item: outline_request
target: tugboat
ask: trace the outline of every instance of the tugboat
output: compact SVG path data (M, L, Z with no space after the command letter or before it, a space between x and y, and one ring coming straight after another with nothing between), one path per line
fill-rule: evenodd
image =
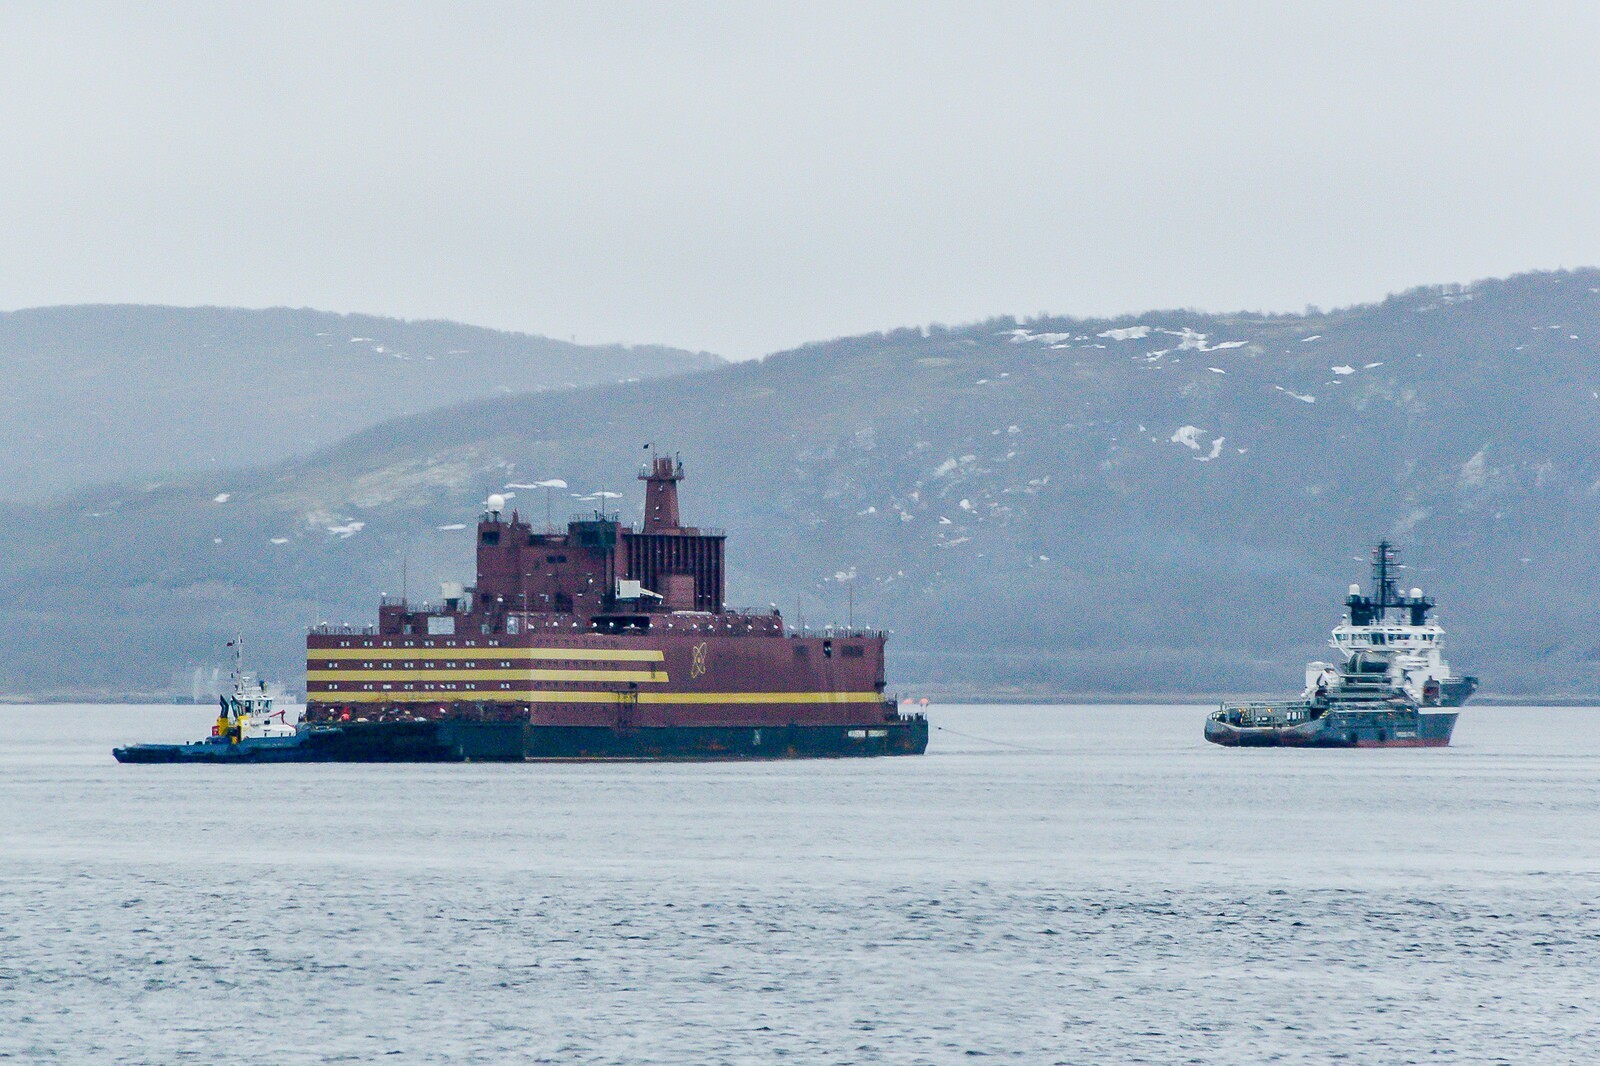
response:
M1224 703L1205 723L1204 739L1223 746L1428 747L1449 745L1458 713L1438 708L1459 707L1476 688L1476 677L1453 677L1441 649L1442 628L1427 617L1436 604L1415 587L1405 596L1397 590L1398 550L1385 540L1373 552L1373 593L1364 596L1359 585L1351 584L1345 604L1348 618L1334 630L1331 644L1339 653L1339 663L1314 662L1307 665L1305 690L1297 700Z
M274 699L265 681L243 670L243 637L237 637L227 645L235 650L231 693L220 696L218 717L210 736L199 741L182 744L143 744L113 749L113 756L122 763L303 761L305 739L287 719L287 711L273 709Z
M1404 689L1399 665L1392 659L1358 652L1347 661L1342 669L1322 677L1317 688L1307 699L1226 703L1208 717L1204 732L1206 741L1225 746L1386 747L1433 747L1449 745L1458 712L1423 707Z
M1384 540L1373 550L1371 594L1363 595L1359 584L1351 584L1345 604L1346 621L1334 629L1330 642L1342 665L1358 655L1389 658L1398 670L1398 686L1423 707L1462 707L1479 686L1477 676L1455 676L1443 655L1443 628L1427 616L1437 605L1417 587L1402 595L1397 586L1398 548ZM1319 686L1327 687L1340 668L1325 661L1307 664L1305 697L1310 697Z

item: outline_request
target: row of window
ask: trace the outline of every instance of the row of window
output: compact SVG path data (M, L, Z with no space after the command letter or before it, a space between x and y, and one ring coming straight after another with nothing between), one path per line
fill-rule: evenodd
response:
M319 665L314 662L308 663L314 668L334 669L357 668L395 668L396 663L392 661L346 661L328 660ZM493 668L497 663L471 660L461 662L453 661L423 660L421 669L456 668ZM401 668L417 668L417 661L405 661L400 663ZM498 667L512 668L513 662L506 660L499 660Z
M605 661L586 660L541 660L521 664L520 668L530 670L564 669L633 670L646 670L652 673L665 672L665 665L660 662L625 662L610 666L597 664ZM420 667L416 661L399 661L398 668L427 670L442 669L479 669L514 668L514 662L506 660L492 661L473 660L453 661L422 660ZM308 660L308 667L315 669L341 670L350 669L396 669L398 664L392 661L372 661Z
M425 640L420 642L412 641L402 641L398 646L407 648L420 647L432 648L436 646L436 642L431 640ZM366 647L395 647L395 641L385 640L380 643L375 643L371 641L363 641L353 646ZM457 645L452 643L443 646L447 647L477 647L477 642L473 640L466 640ZM491 647L500 647L500 640L489 640L484 643ZM352 641L342 640L337 645L342 648L352 647Z
M368 691L418 691L418 684L408 683L383 683L375 688L374 683L365 683L358 685L352 684L344 688L351 691L359 690ZM421 683L420 690L430 691L477 690L481 687L472 681L462 683ZM340 691L343 683L329 682L326 688L331 691ZM510 682L500 682L498 689L508 690L512 687ZM483 688L492 687L486 684Z
M854 645L845 645L840 649L840 653L843 658L864 658L864 650L862 646ZM794 647L793 654L796 659L809 658L810 649L809 645L797 643ZM823 656L832 658L833 650L831 642L824 642L822 649Z
M371 682L331 681L323 683L328 690L355 689L373 690L375 685L381 690L413 690L420 686L423 690L444 689L448 690L490 688L496 685L503 690L513 687L513 682L426 682L418 680L410 682ZM569 689L580 691L610 691L592 689L593 681L557 680L539 682L537 691L547 691Z
M1413 634L1395 634L1373 633L1371 637L1371 643L1375 645L1383 645L1389 643L1401 644L1414 640L1429 642L1434 641L1434 634L1429 633L1417 635ZM1357 643L1353 636L1342 635L1338 638L1345 643Z

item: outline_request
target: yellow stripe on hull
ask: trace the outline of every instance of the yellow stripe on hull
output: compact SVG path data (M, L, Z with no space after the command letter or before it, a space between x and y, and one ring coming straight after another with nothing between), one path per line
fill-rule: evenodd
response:
M307 693L307 703L407 703L491 702L512 703L617 703L624 694L606 691L530 691L484 690L419 691L415 690L364 691L316 691ZM640 704L747 704L870 703L882 701L883 697L874 692L671 693L643 692L637 694Z
M477 659L511 659L636 662L664 661L664 652L659 649L652 650L571 648L473 647L452 646L448 647L391 646L354 648L307 648L307 661L328 660L411 658L423 661Z
M669 679L666 671L551 669L436 669L419 668L402 670L362 669L306 670L307 681L351 683L394 681L418 683L448 681L498 682L503 681L557 681L666 683Z

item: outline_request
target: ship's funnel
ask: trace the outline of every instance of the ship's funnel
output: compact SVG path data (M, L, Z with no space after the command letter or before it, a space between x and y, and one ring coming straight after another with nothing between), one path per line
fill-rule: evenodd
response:
M680 523L677 484L683 477L682 464L673 458L664 456L653 456L651 464L638 477L646 482L646 494L643 532L651 533L680 528Z

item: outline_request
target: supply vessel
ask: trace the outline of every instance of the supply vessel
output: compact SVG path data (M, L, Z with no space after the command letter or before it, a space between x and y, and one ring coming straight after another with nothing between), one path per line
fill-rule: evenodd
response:
M476 583L444 585L438 604L382 599L375 627L314 627L307 636L306 709L299 729L313 739L307 757L346 760L495 760L768 758L921 754L929 742L926 717L902 712L886 691L885 632L844 627L794 631L776 610L732 609L724 603L724 532L681 524L678 487L685 474L680 459L653 454L638 477L646 484L643 522L637 529L602 510L558 527L535 528L500 495L490 496L476 526Z
M1364 596L1359 585L1350 585L1345 622L1335 629L1331 643L1339 654L1338 663L1314 662L1307 665L1305 690L1298 699L1225 703L1207 718L1204 739L1225 746L1407 747L1448 745L1458 716L1455 711L1476 688L1477 678L1454 676L1442 655L1442 628L1427 617L1436 604L1415 587L1406 596L1398 590L1398 550L1385 540L1373 552L1373 590Z

